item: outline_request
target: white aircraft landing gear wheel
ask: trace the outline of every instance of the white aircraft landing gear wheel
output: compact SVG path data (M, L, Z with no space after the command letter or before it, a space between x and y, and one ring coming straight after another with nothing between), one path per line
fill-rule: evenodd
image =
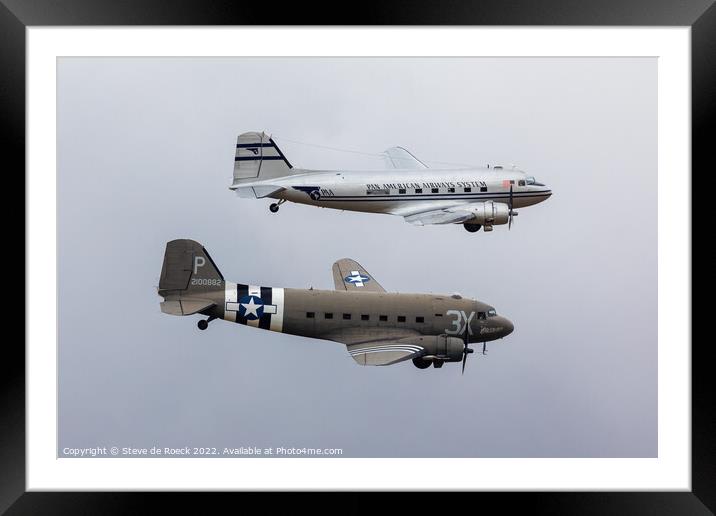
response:
M279 211L279 206L277 203L273 203L269 206L269 210L273 213L275 213Z
M208 324L207 320L201 319L203 320L198 321L197 325L200 330L205 330L208 328Z
M474 224L464 223L464 228L469 232L473 233L478 231L482 228L480 224Z

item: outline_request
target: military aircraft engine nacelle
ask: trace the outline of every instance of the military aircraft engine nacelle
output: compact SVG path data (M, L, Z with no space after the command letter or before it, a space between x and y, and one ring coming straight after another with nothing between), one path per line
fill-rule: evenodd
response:
M440 361L446 361L453 362L462 360L465 346L464 342L461 338L444 335L438 335L436 336L425 336L403 339L399 342L402 344L412 344L422 346L425 350L424 358L419 358L413 361L418 368L428 368L434 358Z
M468 210L474 214L474 218L468 222L472 224L479 224L483 226L485 231L490 231L493 225L499 225L508 223L509 219L509 206L504 203L490 201L486 201L470 207Z

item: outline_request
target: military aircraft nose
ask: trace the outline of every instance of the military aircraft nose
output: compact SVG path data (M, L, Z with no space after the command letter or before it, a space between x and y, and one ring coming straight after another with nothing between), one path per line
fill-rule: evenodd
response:
M514 329L514 326L512 322L508 319L504 317L500 316L500 320L499 322L500 324L503 328L503 337L508 335L512 333Z

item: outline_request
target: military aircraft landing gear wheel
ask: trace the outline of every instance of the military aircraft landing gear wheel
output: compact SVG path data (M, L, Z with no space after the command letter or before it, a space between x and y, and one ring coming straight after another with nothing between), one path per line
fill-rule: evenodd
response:
M198 321L197 325L200 330L205 330L208 328L208 324L207 320L201 319L203 320Z
M269 206L269 210L273 213L275 213L279 211L279 206L277 203L273 203Z
M464 223L464 228L469 232L473 233L478 231L482 228L480 224L474 224Z
M416 367L420 369L425 369L430 367L431 363L431 362L418 357L411 360L415 366Z

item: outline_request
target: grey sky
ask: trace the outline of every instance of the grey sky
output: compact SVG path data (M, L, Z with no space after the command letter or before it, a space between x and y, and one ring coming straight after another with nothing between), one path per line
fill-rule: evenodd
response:
M657 455L657 61L651 58L288 59L66 58L58 60L59 447L116 446L295 446L344 448L344 456L389 457L636 457ZM409 362L389 367L358 367L341 344L267 332L216 321L204 333L196 329L196 318L162 315L156 290L166 240L189 237L203 243L227 279L269 286L333 288L330 265L340 257L354 257L388 289L406 292L460 292L491 304L516 324L514 334L488 346L488 355L471 354L463 377L458 364L421 371ZM421 159L462 163L517 165L550 186L555 194L544 204L521 210L511 231L469 234L461 226L413 227L397 217L344 212L286 204L276 216L269 213L267 201L242 200L229 191L236 135L249 130L271 131L293 165L317 168L381 168L379 159L288 143L284 138L375 153L395 144L405 146Z

